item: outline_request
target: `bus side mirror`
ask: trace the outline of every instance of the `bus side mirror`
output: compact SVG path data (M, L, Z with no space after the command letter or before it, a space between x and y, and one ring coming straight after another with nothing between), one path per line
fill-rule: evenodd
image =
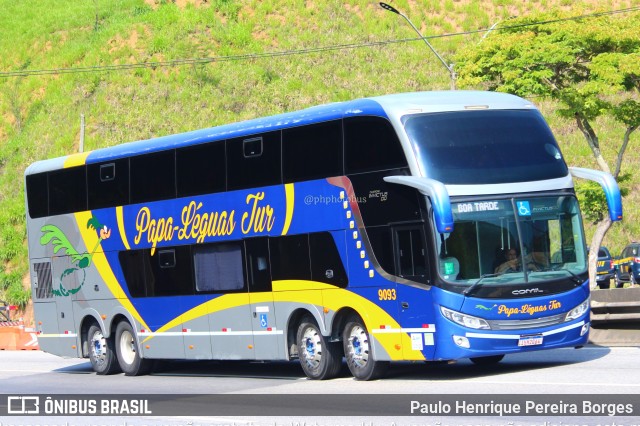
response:
M610 219L613 222L622 220L623 215L622 208L622 203L620 191L617 183L611 174L605 172L589 169L573 167L570 167L569 170L574 177L582 178L596 182L600 184L605 193L609 212Z
M450 200L448 192L444 184L439 181L427 178L411 176L386 176L383 181L412 187L419 190L423 194L430 198L432 207L434 211L434 218L437 231L443 234L453 232L453 218Z

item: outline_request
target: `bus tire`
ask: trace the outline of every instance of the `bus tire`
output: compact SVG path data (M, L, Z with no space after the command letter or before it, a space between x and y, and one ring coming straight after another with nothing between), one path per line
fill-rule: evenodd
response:
M125 375L130 376L146 375L151 369L152 365L151 360L142 358L139 354L137 340L133 327L126 321L121 321L116 328L116 334L115 343L118 362Z
M329 379L335 377L340 371L342 360L339 343L329 342L327 337L323 336L315 320L309 316L305 316L301 321L297 331L296 340L298 353L301 366L304 372L310 379L319 380Z
M474 364L479 365L490 365L499 363L504 357L504 355L496 355L492 356L478 357L470 358L470 359Z
M120 367L118 363L114 347L114 341L112 337L105 337L101 329L98 325L93 324L89 329L86 336L88 347L89 357L93 370L99 375L108 375L120 372Z
M349 370L356 380L374 380L383 376L388 368L390 362L386 361L376 361L373 356L369 335L361 319L356 316L352 316L345 326L343 336L343 343L345 356Z

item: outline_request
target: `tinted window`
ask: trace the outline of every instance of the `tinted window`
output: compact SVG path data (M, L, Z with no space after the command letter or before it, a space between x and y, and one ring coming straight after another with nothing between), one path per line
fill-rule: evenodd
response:
M412 221L421 219L419 193L416 189L401 185L385 182L383 177L393 175L403 175L409 172L405 170L397 170L354 175L350 177L364 222L366 226L386 225L393 222Z
M274 281L281 280L311 280L311 270L309 254L308 235L297 235L271 238L269 242L270 256L272 272L272 277Z
M196 288L197 292L225 292L242 290L244 287L244 265L242 255L242 249L240 243L225 243L221 244L211 244L197 247L194 251L194 264Z
M351 174L402 167L407 166L407 161L395 131L389 121L379 117L349 117L344 120L345 154L346 173Z
M132 297L142 297L153 296L153 289L146 286L146 276L151 276L149 250L135 250L131 251L124 251L119 253L119 258L121 266L129 292Z
M226 170L225 147L224 141L217 142L186 148L176 150L177 178L177 183L178 197L191 196L224 191L226 187Z
M314 233L309 235L309 240L311 263L311 280L332 284L337 286L346 287L348 280L346 272L335 241L332 235L328 232ZM339 233L341 239L337 242L344 247L345 243L345 237L344 233Z
M227 167L228 189L232 190L281 184L281 150L280 131L253 136L227 140ZM256 148L261 147L261 151Z
M389 226L383 226L381 227L367 227L366 231L374 254L375 258L384 271L392 275L395 275L394 257L393 250L392 235Z
M26 187L29 211L29 215L33 218L43 217L48 215L48 180L47 173L40 173L26 176Z
M131 157L130 161L131 193L131 203L139 203L158 200L175 198L176 194L175 181L175 152L171 150L135 157Z
M49 173L49 214L53 215L87 210L86 171L85 167L76 167L65 169Z
M251 292L264 292L272 290L271 275L269 260L269 249L268 238L253 238L245 240L246 259L247 263L249 288Z
M129 159L121 159L109 162L96 164L91 164L87 166L87 175L89 191L89 209L96 209L124 205L129 203Z
M124 251L119 253L119 258L127 286L132 297L142 297L184 295L193 294L193 287L191 250L190 246L157 249L152 257L150 249Z
M412 229L398 229L396 232L396 243L397 265L398 276L415 281L426 283L426 255L424 243L424 238L419 227Z
M450 184L485 184L529 181L565 177L568 171L552 133L539 112L533 111L485 110L441 113L410 116L404 119L406 130L424 170L428 177Z
M340 120L323 123L283 130L283 171L285 183L329 177L342 175L343 152L342 143L342 124Z

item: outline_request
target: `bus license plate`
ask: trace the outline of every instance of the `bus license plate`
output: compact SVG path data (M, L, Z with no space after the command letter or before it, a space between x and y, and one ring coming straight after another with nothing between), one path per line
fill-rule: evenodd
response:
M543 342L543 336L541 335L535 335L533 336L521 336L518 343L518 346L530 346L541 345Z

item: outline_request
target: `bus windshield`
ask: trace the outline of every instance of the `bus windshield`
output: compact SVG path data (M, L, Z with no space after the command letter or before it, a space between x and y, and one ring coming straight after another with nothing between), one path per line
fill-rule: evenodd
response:
M572 196L561 195L533 198L487 199L452 203L455 230L451 233L438 235L440 275L447 281L471 285L482 279L482 286L499 285L510 285L525 282L544 281L582 274L586 271L586 249L577 200Z
M537 110L470 110L405 116L403 120L407 134L412 144L413 149L426 177L448 184L462 185L467 184L487 184L531 181L564 177L569 173L555 140L548 126Z

